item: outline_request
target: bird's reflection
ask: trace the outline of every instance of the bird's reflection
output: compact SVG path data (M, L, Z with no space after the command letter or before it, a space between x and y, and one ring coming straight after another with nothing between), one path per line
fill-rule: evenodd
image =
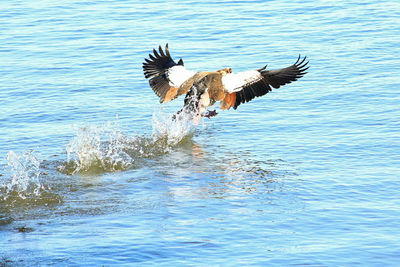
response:
M234 153L221 147L215 148L210 151L208 145L204 148L199 144L189 140L178 149L167 155L170 167L166 167L165 174L171 181L170 191L175 196L183 197L212 198L237 198L244 197L249 194L267 195L276 190L282 188L286 172L283 168L287 168L282 160L257 160L251 152L247 151L239 151Z

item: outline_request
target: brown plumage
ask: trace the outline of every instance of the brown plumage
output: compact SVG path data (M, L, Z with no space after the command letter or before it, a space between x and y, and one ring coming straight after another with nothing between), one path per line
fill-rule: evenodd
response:
M148 79L151 87L162 103L168 102L183 94L186 94L185 101L183 109L187 109L198 114L202 114L206 108L214 104L215 102L220 101L220 108L223 110L233 107L235 110L240 104L245 103L255 98L266 94L272 90L271 87L278 88L283 85L293 82L305 75L308 68L306 59L299 56L296 62L292 65L285 68L274 70L266 70L266 66L257 70L241 72L234 74L231 68L226 68L212 72L205 71L197 72L187 70L184 66L182 58L176 64L169 53L168 43L165 47L165 51L159 46L158 51L153 48L153 54L149 54L149 59L145 59L143 65L144 75Z

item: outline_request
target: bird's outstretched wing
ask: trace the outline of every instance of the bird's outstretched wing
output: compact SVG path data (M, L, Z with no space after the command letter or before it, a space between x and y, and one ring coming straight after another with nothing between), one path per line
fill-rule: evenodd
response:
M171 56L169 52L168 44L166 44L164 52L160 45L157 53L157 49L153 49L153 54L149 54L149 59L146 58L143 64L143 69L145 77L149 79L149 83L156 95L160 97L160 102L165 103L171 100L176 98L182 92L178 92L180 86L187 80L193 76L196 72L185 69L182 59L175 63Z
M241 72L235 74L230 72L221 79L227 92L226 102L222 102L220 106L224 109L232 107L235 109L241 104L249 101L256 97L264 95L271 91L271 86L274 88L278 88L283 85L293 82L305 75L306 73L308 61L306 61L306 57L302 58L299 54L297 61L292 65L285 68L274 70L266 70L266 66L257 70Z

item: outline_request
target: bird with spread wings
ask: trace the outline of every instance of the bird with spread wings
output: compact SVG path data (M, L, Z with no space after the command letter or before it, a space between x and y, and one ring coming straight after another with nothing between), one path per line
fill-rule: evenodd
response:
M236 109L240 104L248 102L256 97L263 96L272 90L271 87L278 88L283 85L293 82L305 75L308 68L306 58L301 58L300 54L295 64L285 68L273 70L267 70L266 66L260 69L241 72L233 73L231 68L226 68L215 71L203 71L197 72L186 69L181 58L177 63L172 59L169 50L167 43L164 50L159 46L158 50L153 49L153 54L149 54L149 59L146 58L143 67L145 78L149 79L149 84L162 103L168 102L185 93L184 106L181 111L190 112L196 116L202 116L211 117L217 114L215 110L204 113L207 107L212 106L215 102L220 101L220 107L222 111L231 108Z

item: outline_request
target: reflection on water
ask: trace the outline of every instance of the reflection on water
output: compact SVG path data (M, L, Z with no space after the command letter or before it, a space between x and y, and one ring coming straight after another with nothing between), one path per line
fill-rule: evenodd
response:
M267 159L263 160L257 159L251 152L241 151L234 153L225 147L219 146L214 146L211 152L209 147L203 148L199 143L195 143L192 139L187 139L177 147L164 156L158 158L154 163L154 168L159 172L161 177L168 177L168 183L172 184L169 188L169 192L174 195L181 196L185 196L190 199L197 198L195 199L223 198L227 199L234 198L245 198L250 195L257 195L264 196L276 190L282 190L286 175L293 175L293 173L288 171L293 166L284 166L287 164L283 160L277 159ZM202 134L202 128L197 133ZM180 186L184 184L187 186Z

